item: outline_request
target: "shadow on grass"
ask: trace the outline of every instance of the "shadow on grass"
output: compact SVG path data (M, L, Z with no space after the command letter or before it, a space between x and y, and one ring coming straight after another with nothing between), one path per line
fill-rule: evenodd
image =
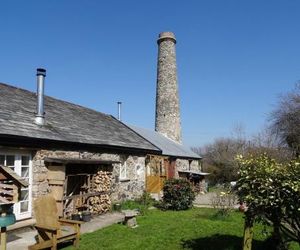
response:
M242 249L243 239L244 238L236 236L230 235L225 235L215 234L213 236L188 240L182 242L182 246L184 249L201 250L238 250ZM253 240L252 245L252 249L255 250L264 250L268 249L262 241Z

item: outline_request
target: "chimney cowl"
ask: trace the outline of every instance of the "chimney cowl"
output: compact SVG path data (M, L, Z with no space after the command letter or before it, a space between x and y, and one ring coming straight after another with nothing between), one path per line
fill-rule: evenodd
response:
M45 77L46 75L46 70L42 68L37 68L37 74L35 75L39 76L40 75Z

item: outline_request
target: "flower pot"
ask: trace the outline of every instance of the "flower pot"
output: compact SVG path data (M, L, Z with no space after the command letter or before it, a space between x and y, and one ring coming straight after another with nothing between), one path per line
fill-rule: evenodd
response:
M82 215L82 221L87 222L91 220L91 213L87 211L88 212L83 212Z
M72 220L75 220L80 221L81 217L80 219L80 214L72 214L71 217Z

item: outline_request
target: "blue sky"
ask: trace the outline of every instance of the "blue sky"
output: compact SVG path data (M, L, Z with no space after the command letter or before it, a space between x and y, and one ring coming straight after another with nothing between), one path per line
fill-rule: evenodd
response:
M232 128L238 123L242 124L249 136L259 131L265 125L268 115L277 103L278 95L291 90L296 81L300 80L300 1L295 0L235 1L228 0L192 1L173 0L131 1L102 1L98 0L80 1L75 0L27 1L10 1L0 2L1 19L0 26L0 81L23 88L36 91L35 71L37 67L47 68L46 94L98 110L105 113L117 115L117 101L123 101L123 122L148 128L154 128L157 46L156 42L158 34L163 31L173 31L177 39L177 56L183 137L185 144L189 146L200 146L213 141L213 138L231 136Z

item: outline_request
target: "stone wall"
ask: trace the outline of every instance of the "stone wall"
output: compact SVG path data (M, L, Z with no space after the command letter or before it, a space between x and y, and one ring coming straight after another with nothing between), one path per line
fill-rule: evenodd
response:
M33 198L43 195L49 192L49 187L47 177L48 170L45 164L44 160L46 157L57 158L68 158L91 159L119 161L122 163L113 164L112 177L112 190L111 197L113 202L128 199L133 199L140 196L145 188L145 157L141 156L136 156L121 154L123 155L116 154L80 152L74 151L65 151L39 150L34 153L32 161L33 169L33 183L32 192ZM122 180L119 177L121 164L126 163L127 169L127 174L126 179Z
M176 177L178 177L178 171L183 170L181 171L188 170L197 171L201 171L201 165L200 165L198 160L192 160L189 164L189 160L181 159L177 159L176 162Z
M134 199L140 197L145 189L145 157L121 155L120 158L121 164L125 164L123 163L126 162L127 170L127 175L125 179L119 179L120 168L120 164L116 164L113 170L113 176L115 179L112 184L112 197L111 197L113 201L123 201L129 199Z

